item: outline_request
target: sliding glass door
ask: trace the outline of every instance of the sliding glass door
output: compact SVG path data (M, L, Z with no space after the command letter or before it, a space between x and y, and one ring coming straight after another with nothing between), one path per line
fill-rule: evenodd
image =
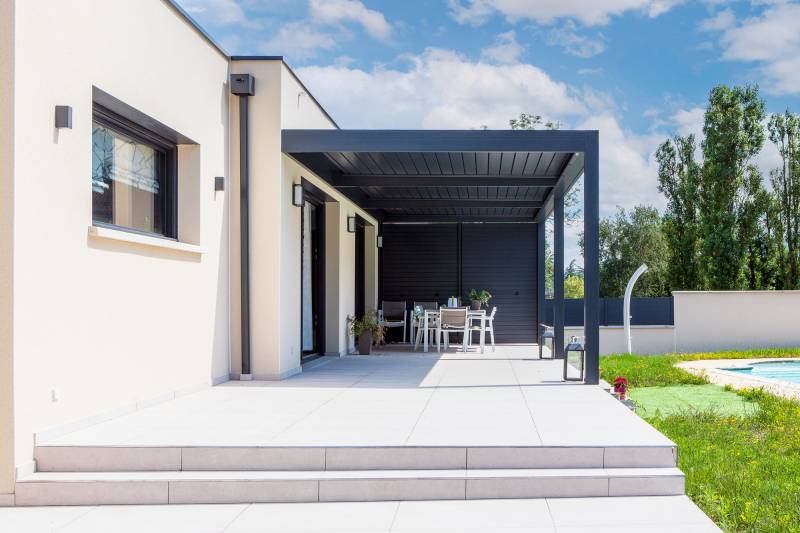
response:
M301 300L302 352L304 357L321 353L322 347L321 305L322 277L321 249L323 220L323 205L307 197L303 207L302 221Z

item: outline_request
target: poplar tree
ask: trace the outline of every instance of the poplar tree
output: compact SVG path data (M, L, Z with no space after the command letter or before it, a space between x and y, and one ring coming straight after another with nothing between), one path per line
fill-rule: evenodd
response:
M800 237L800 151L799 147L800 117L786 109L784 113L771 115L768 125L769 138L778 150L781 157L781 167L771 170L771 180L775 198L775 209L778 224L775 229L780 232L779 236L781 245L778 250L778 262L781 273L781 289L797 289L800 285L798 278L800 273L800 250L798 245Z
M666 197L668 204L664 215L662 228L665 235L669 256L666 274L670 290L698 290L703 288L699 264L700 233L698 207L700 177L701 167L695 159L697 145L693 134L684 137L678 136L661 144L655 154L658 165L658 188Z
M704 157L699 190L699 219L702 238L700 244L701 257L700 266L707 288L714 290L734 290L748 287L746 259L752 236L747 231L749 222L755 214L750 211L762 187L760 175L751 160L763 147L765 136L762 123L765 118L765 102L760 98L757 86L729 87L721 85L711 90L703 128L705 137L702 147Z

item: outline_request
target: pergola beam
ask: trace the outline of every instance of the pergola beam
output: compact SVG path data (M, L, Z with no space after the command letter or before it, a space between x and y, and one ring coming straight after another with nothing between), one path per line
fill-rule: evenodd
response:
M533 177L529 176L519 177L488 175L386 175L341 175L332 177L332 185L338 188L354 188L375 186L380 187L404 187L408 188L419 187L497 186L536 187L554 187L558 181L558 177Z
M427 208L539 208L544 204L540 201L505 199L365 199L358 205L365 209L404 209Z
M500 216L494 217L489 217L462 215L395 215L389 214L383 219L383 223L400 223L411 222L418 223L441 222L487 222L495 223L499 222L522 223L535 223L534 217L518 217L510 216L504 217Z

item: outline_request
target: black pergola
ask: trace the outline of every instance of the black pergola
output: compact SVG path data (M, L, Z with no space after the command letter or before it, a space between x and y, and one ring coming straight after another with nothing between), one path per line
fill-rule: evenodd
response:
M584 234L584 251L586 383L597 384L599 379L599 333L598 310L599 286L599 173L598 152L599 136L597 131L428 130L282 130L282 151L326 181L382 223L503 222L530 223L537 234L538 251L537 308L542 319L544 306L544 264L545 222L550 215L554 215L554 349L556 357L564 357L564 277L564 196L579 177L583 174Z

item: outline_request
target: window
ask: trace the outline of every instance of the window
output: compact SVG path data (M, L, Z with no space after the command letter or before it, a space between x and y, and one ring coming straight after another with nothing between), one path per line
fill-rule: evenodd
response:
M94 225L112 226L141 233L154 234L170 238L176 238L176 153L176 145L102 108L96 106L94 110L92 137L92 204Z

